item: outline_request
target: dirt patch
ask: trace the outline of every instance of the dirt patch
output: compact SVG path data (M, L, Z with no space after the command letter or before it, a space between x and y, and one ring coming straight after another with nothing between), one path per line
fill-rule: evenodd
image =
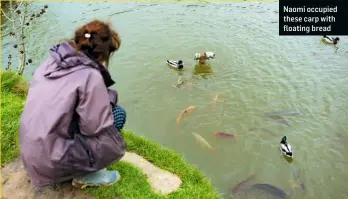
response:
M20 159L16 159L16 160L2 168L2 175L1 179L2 183L2 199L17 198L26 199L37 198L48 199L46 198L55 199L62 199L60 198L69 199L92 199L93 197L88 195L83 191L72 187L70 183L65 183L58 186L51 187L47 187L40 189L36 188L31 184L30 179L26 172Z

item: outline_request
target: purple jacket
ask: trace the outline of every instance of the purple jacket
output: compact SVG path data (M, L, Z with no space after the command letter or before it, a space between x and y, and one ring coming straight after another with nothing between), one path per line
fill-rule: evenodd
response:
M107 88L105 73L100 71L100 65L95 62L84 54L77 52L69 43L63 43L50 48L50 56L35 72L29 90L23 113L20 120L20 152L23 163L35 186L41 187L58 183L69 180L76 176L103 169L112 163L119 160L124 156L126 145L125 141L113 124L112 105L116 105L118 100L117 92Z

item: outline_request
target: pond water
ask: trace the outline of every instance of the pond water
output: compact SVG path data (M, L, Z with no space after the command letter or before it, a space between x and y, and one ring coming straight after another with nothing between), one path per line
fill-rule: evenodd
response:
M129 117L125 128L181 153L188 162L197 166L207 175L223 197L227 198L232 187L252 174L257 174L253 183L266 183L279 187L295 198L348 198L348 154L348 103L348 37L342 37L337 51L334 47L322 43L319 36L297 36L287 37L278 35L278 2L260 3L111 3L67 3L50 3L46 14L33 25L29 37L29 44L34 62L27 67L26 74L29 78L33 70L47 57L49 48L61 39L72 37L74 29L94 18L110 20L121 35L122 45L111 61L111 72L116 81L115 87L119 93L120 103L127 111ZM193 57L194 53L211 51L216 53L216 58L208 62L215 76L199 76ZM302 115L284 117L291 124L288 126L264 116L265 111L295 110L302 113ZM289 163L279 152L279 142L285 134L294 151L294 159ZM190 117L183 119L180 123L180 132L177 131L175 119L181 111L191 105L197 106ZM191 132L200 133L217 151L211 152L201 147ZM184 60L184 70L179 72L171 69L165 64L167 59ZM3 70L7 62L7 54L13 51L11 40L5 36L3 43ZM215 131L231 132L240 136L238 140L223 139L213 136ZM185 79L192 79L192 87L175 88L171 85L176 82L179 76ZM303 192L293 177L293 171L299 171L299 179L306 185ZM218 101L212 110L211 103L216 93L221 93L225 101ZM42 2L34 6L43 6Z

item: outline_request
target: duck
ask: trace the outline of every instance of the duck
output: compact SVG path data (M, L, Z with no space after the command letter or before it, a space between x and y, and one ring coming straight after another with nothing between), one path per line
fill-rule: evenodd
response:
M293 156L292 148L290 144L287 142L287 138L288 137L284 136L281 141L280 144L280 149L283 154L288 157L292 158Z
M215 53L211 52L207 52L204 54L206 54L208 59L214 59L215 57Z
M203 53L195 53L194 58L194 60L198 60L203 58L205 59L209 59L207 60L211 59L214 59L215 57L215 53L211 52L207 52Z
M322 39L323 41L327 43L336 45L340 39L339 38L339 37L334 38L329 36L324 35Z
M182 69L183 67L183 61L181 60L176 60L178 61L172 60L167 60L167 64L172 67L178 69Z

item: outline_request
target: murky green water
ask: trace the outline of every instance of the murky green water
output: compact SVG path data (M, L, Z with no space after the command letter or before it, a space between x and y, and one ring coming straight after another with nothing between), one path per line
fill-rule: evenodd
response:
M128 111L128 119L126 128L184 154L185 159L203 170L224 197L228 197L230 188L252 173L256 174L255 183L268 183L279 187L296 198L348 198L348 172L347 168L348 124L347 106L348 90L348 37L342 37L337 53L332 46L322 44L319 37L278 37L278 3L160 3L156 4L124 3L51 3L45 18L40 18L32 32L30 42L34 57L38 57L27 71L27 76L47 55L47 49L58 40L71 37L75 28L94 18L107 19L113 23L120 33L123 42L120 51L116 53L111 62L111 71L117 83L115 87L120 95L120 102ZM189 79L195 71L194 53L212 51L216 53L216 59L209 62L216 76L208 78L193 78L193 89L175 88L171 84L177 81L179 75ZM290 127L284 125L265 117L264 112L279 110L295 110L303 112L303 115L287 117ZM279 152L279 142L283 135L287 135L288 141L292 144L295 156L292 163L287 162ZM180 133L176 132L175 119L181 111L190 105L198 106L191 117L182 120ZM201 134L218 152L213 153L201 148L193 136L192 131ZM185 70L179 73L167 67L166 59L182 59L185 63ZM300 170L300 176L306 187L306 191L291 186L292 172L295 168ZM239 140L218 139L212 134L216 131L233 132L241 136ZM225 96L225 102L218 102L213 112L211 108L211 100L218 91ZM3 66L7 61L7 55L12 47L5 38L3 42ZM261 128L261 126L272 132L260 131L249 132L249 128Z

